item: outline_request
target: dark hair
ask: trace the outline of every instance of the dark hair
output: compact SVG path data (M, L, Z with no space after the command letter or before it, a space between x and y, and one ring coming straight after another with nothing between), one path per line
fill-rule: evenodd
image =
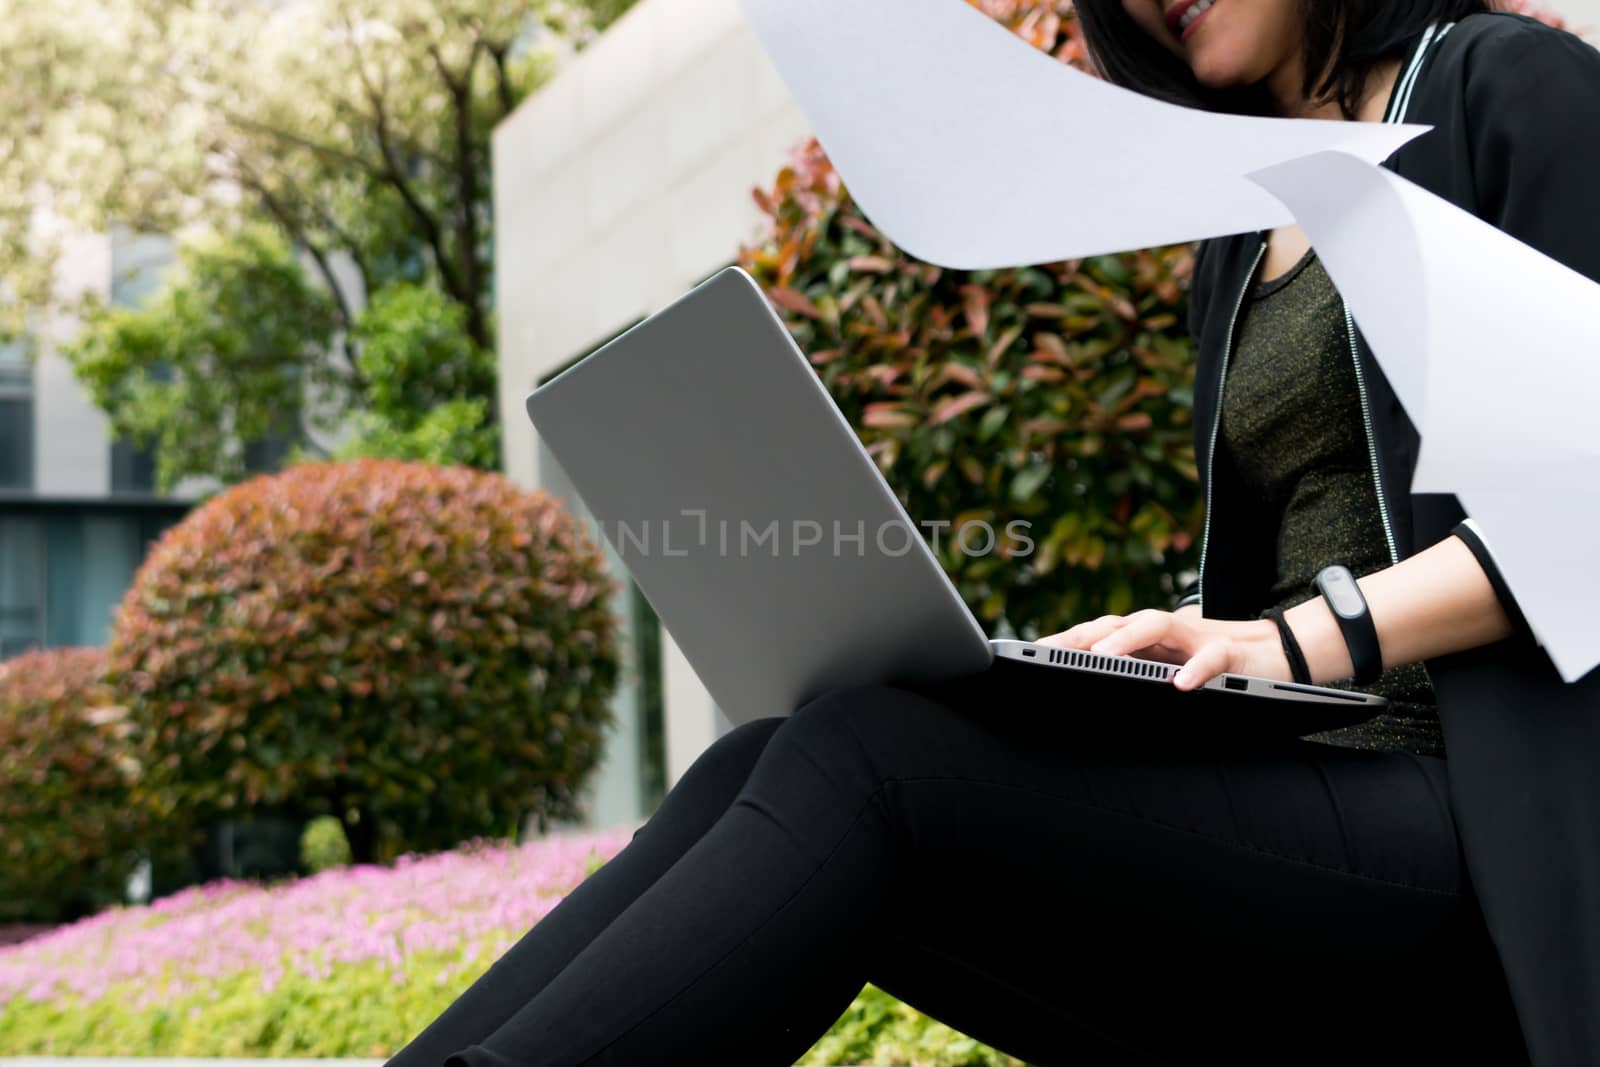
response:
M1368 71L1379 62L1403 56L1413 41L1434 21L1454 21L1491 8L1487 0L1299 0L1305 28L1303 46L1306 77L1303 92L1308 100L1335 100L1346 117L1354 119ZM1262 85L1219 91L1201 86L1185 62L1155 40L1128 15L1122 0L1076 0L1075 5L1091 57L1103 76L1115 84L1173 103L1213 110L1266 115L1274 108Z

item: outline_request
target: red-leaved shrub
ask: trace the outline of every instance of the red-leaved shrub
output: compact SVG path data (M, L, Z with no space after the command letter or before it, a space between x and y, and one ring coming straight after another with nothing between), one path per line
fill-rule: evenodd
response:
M122 900L145 821L129 804L130 788L138 772L126 738L125 709L118 706L105 679L105 655L102 649L71 648L27 653L0 663L0 919L54 920L72 918Z
M944 567L974 612L994 630L1004 624L1026 635L1049 632L1094 615L1167 604L1194 560L1202 513L1191 440L1192 348L1184 323L1192 250L1183 246L1012 270L952 271L924 263L901 253L861 212L817 141L798 146L772 186L755 193L772 226L764 239L742 250L739 261L764 287L915 521L926 524ZM975 5L1041 50L1081 68L1087 61L1080 29L1068 0L975 0ZM1039 188L1041 214L1093 210Z
M518 488L497 473L387 460L304 464L241 484L209 500L163 536L136 576L115 621L112 677L127 703L147 772L139 799L175 827L265 808L342 818L357 862L446 848L475 836L506 835L528 814L570 819L581 784L600 758L617 671L616 627L602 555L552 496Z

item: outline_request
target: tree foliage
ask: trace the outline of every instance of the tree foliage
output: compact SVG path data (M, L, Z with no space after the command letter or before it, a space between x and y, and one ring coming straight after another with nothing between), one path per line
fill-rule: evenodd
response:
M437 463L492 467L498 454L498 430L488 418L488 400L496 385L496 366L493 352L476 344L465 332L462 309L433 288L398 282L378 292L357 321L356 334L361 350L356 363L366 383L366 407L353 417L350 437L336 453L343 458L377 455Z
M246 474L245 445L274 436L300 437L303 419L330 431L351 380L322 357L337 329L338 315L326 291L312 283L280 233L257 224L231 237L212 235L184 246L176 273L143 308L105 307L64 351L95 402L109 417L114 434L155 450L158 487L169 490L186 476L216 476L231 482Z
M13 7L0 23L0 260L0 293L8 294L0 332L36 327L72 295L57 289L57 266L67 237L74 231L188 234L196 228L238 236L258 223L276 230L324 294L316 300L271 257L269 274L295 297L279 314L307 312L306 335L322 331L329 304L339 366L354 389L346 399L361 409L360 318L365 298L390 284L411 283L435 290L470 346L453 347L473 364L449 413L432 421L436 430L478 413L466 450L480 454L496 434L478 432L496 416L493 380L475 372L477 353L494 351L490 136L494 126L554 69L560 55L593 33L594 20L586 4L553 0L96 0L41 0ZM253 411L271 407L281 384L258 373L257 358L270 333L238 346L252 364L240 371L213 362L217 374L269 391L238 400L231 419L219 419L216 407L163 407L178 391L132 387L164 372L148 358L174 350L182 335L159 336L161 321L145 319L141 337L109 308L79 308L99 352L97 386L108 401L152 405L149 411L117 419L119 430L162 423L158 450L168 452L180 437L214 441L219 432L235 435L231 446L213 451L224 478L240 473L232 463ZM233 317L235 308L218 308L212 333L246 337L254 322ZM196 447L161 463L167 471L191 471L204 453ZM305 346L287 343L274 362L305 362ZM122 386L112 383L114 365L128 369ZM599 14L611 18L625 6L609 2ZM189 384L195 398L209 387Z
M347 254L368 290L395 276L425 276L464 306L475 341L489 339L488 142L490 131L551 68L550 49L528 44L532 27L569 29L578 12L539 0L307 0L289 5L248 0L101 0L88 6L41 0L8 19L0 55L8 66L30 46L72 57L35 71L51 89L30 108L12 108L8 133L26 133L31 165L19 178L59 216L96 232L120 224L139 231L173 232L195 221L236 220L242 211L277 223L310 258L338 301L349 288L335 285L333 259ZM346 301L340 308L343 326L353 326L355 311Z

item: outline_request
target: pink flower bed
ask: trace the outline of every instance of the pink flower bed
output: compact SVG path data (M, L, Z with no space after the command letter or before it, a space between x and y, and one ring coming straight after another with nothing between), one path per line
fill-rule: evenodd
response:
M460 953L464 965L486 950L496 959L583 880L593 862L608 860L629 843L635 826L623 826L595 834L544 838L516 847L473 843L449 854L401 857L393 868L365 865L339 869L270 888L226 880L188 889L143 907L116 908L0 951L0 1007L19 995L37 1001L76 995L91 1003L122 983L134 982L140 991L129 1006L142 1008L203 989L215 980L245 972L258 972L263 993L269 993L289 970L327 979L335 963L379 961L391 969L394 983L405 983L407 958L430 952ZM449 968L435 979L443 983L455 972Z

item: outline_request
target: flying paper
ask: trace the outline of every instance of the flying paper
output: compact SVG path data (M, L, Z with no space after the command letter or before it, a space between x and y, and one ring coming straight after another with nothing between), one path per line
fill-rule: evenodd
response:
M1272 228L1293 223L1289 209L1244 175L1292 159L1333 148L1378 163L1428 126L1264 118L1210 113L1160 102L1081 73L1039 50L961 0L741 0L749 23L863 212L894 243L917 258L954 269L1014 267Z
M1250 176L1289 207L1306 231L1423 439L1412 491L1454 493L1475 521L1530 624L1566 682L1600 665L1600 627L1594 620L1592 598L1572 596L1572 561L1588 558L1600 523L1600 435L1595 431L1594 403L1600 395L1600 337L1592 319L1600 303L1600 285L1416 184L1343 153L1332 151L1282 163Z

